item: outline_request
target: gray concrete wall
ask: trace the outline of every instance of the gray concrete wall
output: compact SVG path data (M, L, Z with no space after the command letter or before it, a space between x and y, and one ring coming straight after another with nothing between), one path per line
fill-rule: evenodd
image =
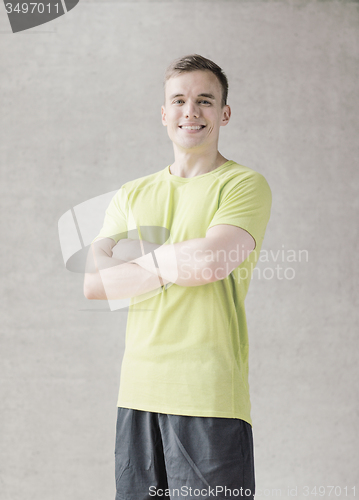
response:
M260 262L246 301L251 345L250 378L258 495L287 497L287 487L297 488L297 498L307 498L305 487L334 485L342 487L341 499L353 494L359 464L357 447L358 353L358 268L356 251L358 247L358 46L359 2L340 1L89 2L83 1L69 14L31 31L12 35L4 10L0 16L1 72L1 158L2 252L0 496L5 500L101 500L114 498L114 441L117 397L127 311L108 312L106 304L90 305L82 295L82 276L64 270L56 223L62 214L77 204L120 187L126 181L160 170L173 161L171 144L160 121L163 70L177 56L197 52L216 61L228 74L230 85L231 124L221 130L220 151L225 156L264 174L273 190L273 209L263 246L269 261Z

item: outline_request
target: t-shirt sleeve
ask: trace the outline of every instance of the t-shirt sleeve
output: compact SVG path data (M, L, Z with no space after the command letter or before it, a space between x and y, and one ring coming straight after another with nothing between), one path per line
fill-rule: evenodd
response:
M105 213L104 223L100 232L95 239L107 237L114 239L117 243L120 239L127 238L127 233L128 229L127 225L128 205L127 195L124 187L122 186L112 199Z
M220 199L219 206L212 219L208 227L210 227L221 224L228 224L237 226L242 228L251 234L256 243L256 248L261 247L264 237L266 227L270 217L272 198L271 190L266 180L263 175L253 171L253 173L249 174L243 179L239 181L227 183L223 188Z

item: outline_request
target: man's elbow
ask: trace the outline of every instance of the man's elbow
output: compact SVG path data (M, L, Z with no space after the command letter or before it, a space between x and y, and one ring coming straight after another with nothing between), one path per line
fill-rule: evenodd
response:
M219 266L217 262L216 265L213 265L211 271L212 269L212 274L210 282L213 282L225 279L228 276L229 272L228 267L225 263L220 265Z
M91 288L88 287L84 285L84 295L86 299L91 300L95 299L95 296Z
M98 284L98 280L96 275L89 274L85 274L84 284L83 287L83 291L85 298L91 300L100 299L103 298L99 296Z
M211 262L208 266L207 275L208 279L207 282L213 282L225 279L231 274L233 270L240 266L249 256L254 250L252 249L248 249L247 253L242 255L242 259L235 261L221 261L223 262L215 261ZM202 271L202 275L206 273L206 267Z
M223 280L228 277L235 267L232 263L224 262L220 262L216 261L218 262L213 262L208 265L202 270L202 276L206 283L212 283L221 280Z
M196 271L196 278L200 283L202 285L208 284L226 278L229 273L226 273L226 266L218 263L219 262L205 262L200 268L200 272Z
M94 299L94 295L92 287L90 285L88 278L85 278L83 287L83 291L85 298L90 300Z

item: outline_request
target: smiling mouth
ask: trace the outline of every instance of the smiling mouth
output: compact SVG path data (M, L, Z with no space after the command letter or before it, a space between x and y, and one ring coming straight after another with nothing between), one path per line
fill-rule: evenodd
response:
M200 130L206 127L204 125L200 125L198 126L180 126L178 127L182 129L193 130Z

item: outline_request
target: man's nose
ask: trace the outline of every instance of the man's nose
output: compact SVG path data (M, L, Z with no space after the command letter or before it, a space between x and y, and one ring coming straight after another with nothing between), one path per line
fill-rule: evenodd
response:
M190 100L188 100L186 104L185 111L185 116L188 118L192 116L199 117L199 109L198 104L193 102Z

